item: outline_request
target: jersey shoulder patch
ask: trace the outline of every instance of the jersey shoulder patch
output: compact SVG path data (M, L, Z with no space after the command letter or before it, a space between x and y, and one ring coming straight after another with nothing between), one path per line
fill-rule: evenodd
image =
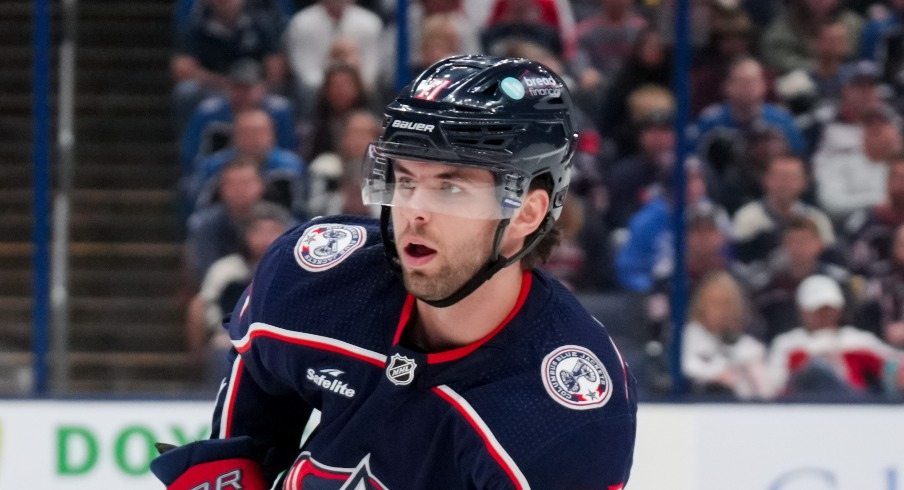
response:
M367 237L367 231L363 226L335 223L319 223L310 226L302 233L294 248L294 257L299 266L310 272L321 272L336 266L365 244Z
M595 354L588 349L577 345L565 345L555 349L543 359L541 371L542 380L548 394L558 403L567 408L577 410L584 410L603 407L610 399L613 391L612 380L604 365Z

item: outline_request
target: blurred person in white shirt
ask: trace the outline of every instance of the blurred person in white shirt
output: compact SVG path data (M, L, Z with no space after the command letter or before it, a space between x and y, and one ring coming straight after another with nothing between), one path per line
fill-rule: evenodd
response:
M806 278L797 289L796 299L803 322L802 326L778 336L772 342L768 360L772 389L776 395L793 396L819 395L829 398L860 399L867 395L892 390L899 393L904 386L901 366L902 352L891 347L869 332L850 326L839 324L846 301L838 283L830 277L817 274Z
M682 372L691 382L696 392L704 394L730 394L738 400L760 400L768 398L770 392L767 380L765 363L766 349L762 343L743 331L752 317L743 289L731 275L724 271L718 271L708 276L698 288L692 300L688 322L684 328L681 360Z

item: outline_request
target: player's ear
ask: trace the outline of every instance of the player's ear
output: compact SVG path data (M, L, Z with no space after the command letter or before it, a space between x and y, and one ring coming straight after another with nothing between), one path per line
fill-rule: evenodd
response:
M544 189L531 189L526 195L519 210L511 220L508 227L514 238L524 238L536 231L543 221L549 208L550 200L548 192Z

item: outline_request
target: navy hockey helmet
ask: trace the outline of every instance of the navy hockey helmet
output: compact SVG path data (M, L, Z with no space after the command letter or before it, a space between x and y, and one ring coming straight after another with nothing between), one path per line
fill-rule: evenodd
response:
M394 191L390 163L393 158L486 168L495 174L500 218L510 218L534 178L547 173L552 183L549 213L553 221L559 217L568 187L576 137L571 97L562 79L551 70L537 62L521 59L469 55L449 58L436 63L416 78L385 110L384 133L380 140L371 146L364 170L363 197L365 203L391 205Z
M471 217L499 219L490 259L473 277L447 298L423 300L434 306L450 306L465 297L500 270L518 261L539 243L560 215L569 183L576 138L571 96L562 79L542 64L524 59L467 55L448 58L431 66L406 87L385 110L384 132L380 140L370 146L363 171L362 197L365 204L382 204L381 226L388 258L398 264L398 254L389 229L390 212L395 192L392 160L408 160L487 169L494 175L496 207L491 215ZM545 175L551 184L549 208L543 223L521 250L509 258L499 252L501 239L509 220L520 205L533 180ZM445 207L434 211L449 212Z

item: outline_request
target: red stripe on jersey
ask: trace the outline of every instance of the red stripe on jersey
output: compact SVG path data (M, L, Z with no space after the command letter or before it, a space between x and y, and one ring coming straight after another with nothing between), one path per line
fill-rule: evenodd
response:
M240 385L243 368L243 359L238 355L236 362L237 366L234 368L230 382L228 397L225 402L226 406L224 413L224 420L220 422L224 424L224 430L222 436L223 439L231 437L232 419L233 414L238 392Z
M288 343L331 352L350 357L372 364L379 367L385 367L385 359L383 360L370 357L347 348L324 341L314 340L313 338L295 337L288 335L266 328L253 328L246 334L247 340L243 339L242 343L236 346L237 351L243 354L251 348L252 340L258 337L265 337L274 339Z
M415 296L408 294L406 298L393 340L393 345L397 345L400 341L403 332L411 317L414 305Z
M452 390L444 386L432 388L432 391L441 397L456 409L467 421L482 439L488 452L506 473L514 484L517 489L524 489L526 483L523 476L511 460L510 456L501 453L500 450L504 451L499 445L497 449L498 442L483 422L474 411L472 407L465 405L442 388L448 389L453 394Z
M298 470L292 478L295 483L296 487L300 489L302 481L306 476L311 475L315 476L319 478L344 481L348 479L348 475L338 474L334 472L329 472L316 467L316 466L308 461L304 461L298 466Z
M521 287L518 298L515 305L504 320L491 332L484 337L470 344L444 352L432 354L428 354L427 358L428 364L447 362L460 359L466 356L477 349L491 339L507 325L521 309L530 291L533 276L530 271L523 271Z

